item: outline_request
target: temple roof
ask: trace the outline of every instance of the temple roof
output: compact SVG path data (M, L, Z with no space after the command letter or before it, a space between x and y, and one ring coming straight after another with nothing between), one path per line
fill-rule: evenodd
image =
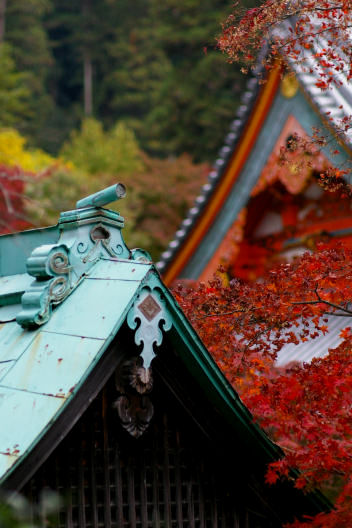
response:
M236 436L242 439L254 455L266 463L281 456L281 451L253 421L252 416L221 372L164 284L146 252L128 249L122 237L123 219L119 214L100 207L88 206L61 214L58 226L41 230L34 230L0 237L0 258L1 266L0 289L0 422L0 484L11 489L21 486L33 473L72 427L113 372L123 351L122 327L133 336L137 348L128 354L140 354L144 369L148 369L166 333L176 348L179 358L208 402L214 406Z
M0 432L0 477L6 479L6 473L28 455L34 446L47 431L73 397L107 348L123 323L132 304L144 284L148 283L147 275L151 273L151 264L134 261L118 261L103 257L91 268L75 291L59 306L53 312L48 322L34 329L24 329L12 318L5 320L3 316L0 331L0 418L2 425ZM24 274L1 278L1 286L7 286L15 282L22 288L30 288L29 283L33 282L33 278ZM21 305L15 304L2 307L13 315L20 313ZM9 291L1 288L1 292Z
M249 79L239 107L218 156L200 193L157 265L167 286L178 279L208 280L217 269L225 252L240 214L250 201L252 193L270 157L280 142L295 132L312 135L312 128L322 129L328 140L328 145L322 149L323 154L331 163L344 166L350 158L352 149L352 139L348 133L340 137L341 143L337 143L332 131L342 119L352 115L352 89L347 77L349 69L342 71L330 89L323 92L316 86L320 73L317 55L325 45L324 37L320 35L312 49L305 51L305 65L293 62L289 65L294 73L283 77L279 67L272 69L265 83L261 84L263 73L261 57ZM330 330L326 335L299 345L287 345L280 352L278 361L280 365L295 361L310 361L313 357L322 356L340 343L340 331L350 323L343 317L330 317L328 325ZM328 231L331 237L352 237L352 224L346 220L342 228ZM281 31L288 31L291 21L287 21L286 25L281 27ZM338 155L332 154L335 149Z
M260 84L263 77L262 59L265 49L259 58L257 67L251 73L240 103L218 155L208 176L208 182L204 185L195 201L157 265L167 285L177 278L200 278L203 268L217 249L210 239L216 237L210 233L217 231L216 240L221 241L228 228L249 199L250 192L256 183L288 116L293 113L307 134L311 135L313 127L323 128L331 146L322 150L331 163L344 163L350 156L352 149L351 131L341 138L343 149L339 156L332 156L332 151L339 146L330 132L332 125L337 127L343 118L352 115L352 85L347 79L347 71L341 73L329 90L323 91L316 86L319 76L319 65L315 56L324 45L324 39L320 36L312 50L305 52L305 66L291 62L290 66L298 82L298 90L293 89L293 94L286 93L281 80L282 74L279 68L275 68L269 75L264 85ZM218 220L220 216L227 218L220 224ZM285 28L287 32L290 22L287 22Z

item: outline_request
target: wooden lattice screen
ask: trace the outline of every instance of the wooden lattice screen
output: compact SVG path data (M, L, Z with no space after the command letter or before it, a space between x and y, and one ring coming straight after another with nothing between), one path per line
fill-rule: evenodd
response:
M246 495L246 482L236 473L229 475L224 461L220 464L221 446L218 454L202 436L192 421L175 403L170 401L165 390L162 394L156 388L153 395L155 414L148 431L137 441L121 428L117 414L112 404L116 394L112 380L93 402L68 435L26 486L24 492L33 501L37 500L41 490L46 487L57 490L64 499L66 505L58 515L58 528L267 528L277 525L270 520L271 515L263 510L263 506Z

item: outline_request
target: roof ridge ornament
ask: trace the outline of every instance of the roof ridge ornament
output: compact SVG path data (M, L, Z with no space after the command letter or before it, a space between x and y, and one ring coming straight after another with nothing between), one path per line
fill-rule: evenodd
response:
M102 207L110 203L118 200L126 196L126 189L125 185L121 183L117 183L103 190L90 195L76 202L76 207L77 209L89 207Z
M79 209L61 214L59 223L60 237L56 244L45 244L34 249L28 258L26 264L28 274L36 278L22 297L22 309L15 319L22 326L27 328L36 327L47 322L51 315L52 307L61 303L80 283L97 261L103 258L136 259L135 252L131 252L127 247L122 237L123 219L118 213L100 207L125 196L126 190L123 184L119 183L76 202Z

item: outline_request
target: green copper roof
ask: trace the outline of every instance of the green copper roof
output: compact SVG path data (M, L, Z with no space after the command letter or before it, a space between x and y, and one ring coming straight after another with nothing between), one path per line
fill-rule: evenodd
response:
M0 478L3 483L10 471L25 458L50 428L62 411L70 402L117 333L144 282L148 280L152 267L149 256L140 250L129 251L122 238L121 231L124 224L123 218L117 213L97 207L87 207L63 213L56 227L13 234L0 237L0 357L0 420L3 425L0 429Z
M55 309L49 322L35 330L24 329L15 321L2 324L0 328L0 423L10 425L0 428L0 475L3 479L7 471L17 462L28 453L55 420L60 412L77 390L108 346L123 322L138 290L151 269L151 265L132 261L114 261L105 259L98 262L71 296Z
M7 274L0 278L0 434L0 481L1 485L30 459L37 446L44 441L81 394L81 386L85 387L111 349L110 345L125 321L130 328L146 369L155 355L154 345L160 345L164 334L168 332L181 360L206 398L215 407L237 435L244 438L252 452L267 462L280 456L281 452L253 421L252 417L234 390L226 380L157 273L146 252L128 249L120 235L124 220L116 213L101 208L89 207L61 214L59 227L0 237L0 259ZM17 256L22 258L12 267L6 262L15 252L6 253L11 244L16 245ZM85 393L87 404L93 396Z

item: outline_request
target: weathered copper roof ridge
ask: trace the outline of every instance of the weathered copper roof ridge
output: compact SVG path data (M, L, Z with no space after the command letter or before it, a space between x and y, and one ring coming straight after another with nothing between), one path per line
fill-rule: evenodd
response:
M77 202L77 209L61 213L58 225L58 239L54 242L41 244L35 247L26 259L26 272L35 279L22 290L24 281L21 282L21 291L7 291L0 298L0 305L10 302L9 294L21 296L22 309L16 314L16 321L24 328L35 328L44 324L50 319L53 308L64 301L83 280L89 275L90 271L100 259L105 258L132 260L151 262L151 258L147 253L140 250L129 250L122 237L121 230L124 226L124 220L119 213L100 207L125 196L125 187L121 184L116 184Z

